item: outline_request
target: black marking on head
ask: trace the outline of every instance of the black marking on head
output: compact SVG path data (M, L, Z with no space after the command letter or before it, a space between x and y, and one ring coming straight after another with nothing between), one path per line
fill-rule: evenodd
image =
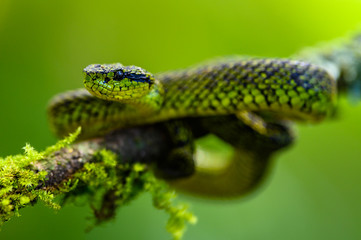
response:
M295 73L292 73L290 77L292 77L290 78L296 81L298 81L300 76L301 76L301 74L297 72L293 72Z
M150 84L151 83L150 76L148 76L145 74L141 74L125 72L123 74L123 78L127 78L132 81L144 83L145 82Z

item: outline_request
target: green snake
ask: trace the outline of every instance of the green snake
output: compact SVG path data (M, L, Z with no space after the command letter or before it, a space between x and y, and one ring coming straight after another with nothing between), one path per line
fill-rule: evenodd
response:
M277 135L277 139L286 137L279 129L277 123L284 120L311 121L320 121L330 113L336 98L336 83L326 70L306 62L284 59L248 59L240 57L205 63L188 69L168 72L155 75L137 66L124 66L120 63L110 64L91 64L83 70L85 88L64 93L57 96L50 103L48 113L52 128L57 136L61 137L75 130L78 126L82 126L81 140L102 136L115 129L161 123L170 123L169 130L179 147L173 156L166 161L171 165L176 161L191 162L194 148L188 139L188 133L204 127L208 133L213 133L233 146L236 151L236 160L226 172L234 172L215 178L194 174L193 170L183 175L194 175L195 180L183 188L192 188L198 184L203 186L191 191L198 192L204 190L207 195L222 195L221 191L205 190L205 185L213 183L221 185L218 190L227 185L232 185L230 191L242 193L251 183L239 190L235 189L246 177L238 176L244 163L238 159L247 158L245 143L255 139L254 134L263 137L267 141ZM250 173L252 183L257 181L267 163L260 161L249 151L249 162L258 163L257 169ZM254 131L252 136L241 143L234 135L234 131L242 131L245 127ZM182 127L184 122L188 125L195 125L199 127ZM241 153L237 155L237 149L242 149ZM178 119L183 124L177 124ZM242 136L242 132L236 133Z
M302 120L320 120L327 115L335 97L335 82L326 71L314 65L297 61L273 59L260 59L246 60L240 59L208 64L185 70L165 73L154 76L142 68L117 64L94 64L84 68L84 84L89 93L84 90L78 90L59 95L52 100L49 109L50 122L57 135L63 136L73 131L79 126L83 127L82 139L103 134L113 129L147 124L186 117L195 117L238 114L245 111L260 112L269 112L279 118L284 118Z

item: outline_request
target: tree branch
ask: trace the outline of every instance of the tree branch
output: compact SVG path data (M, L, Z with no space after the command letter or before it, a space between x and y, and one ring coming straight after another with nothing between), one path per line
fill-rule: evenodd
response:
M102 138L98 138L80 142L71 145L71 147L63 148L55 152L50 156L42 161L37 162L35 166L38 171L43 170L48 172L45 182L39 184L38 188L54 187L66 180L83 167L85 163L92 162L96 156L96 153L103 149L112 151L117 157L118 164L135 163L151 163L153 159L158 159L166 156L173 146L169 137L159 125L152 125L127 129L123 129L113 132Z

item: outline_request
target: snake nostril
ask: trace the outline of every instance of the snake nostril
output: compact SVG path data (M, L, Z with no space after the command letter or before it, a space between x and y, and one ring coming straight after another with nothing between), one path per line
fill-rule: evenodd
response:
M108 77L107 76L103 82L104 83L108 83L111 79Z

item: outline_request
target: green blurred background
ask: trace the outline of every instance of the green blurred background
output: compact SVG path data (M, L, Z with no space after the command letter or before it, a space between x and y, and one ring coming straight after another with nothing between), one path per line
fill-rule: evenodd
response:
M29 142L38 149L42 149L56 141L48 129L45 111L48 99L57 93L67 90L82 87L81 69L91 63L116 62L139 65L152 72L156 72L185 67L216 56L239 54L280 57L286 57L302 48L342 36L359 27L361 22L361 0L307 0L299 1L279 0L275 1L257 0L193 0L171 1L162 0L94 1L0 0L0 156L21 153L24 143ZM180 198L190 203L199 220L198 225L189 227L184 239L361 239L361 161L361 104L342 101L340 115L337 119L315 126L307 125L299 126L299 141L291 148L281 153L275 161L269 177L261 189L244 199L229 201L213 201L184 196ZM167 215L152 208L149 196L145 194L129 206L119 210L115 220L95 229L88 234L84 233L91 210L86 206L66 206L57 213L41 205L22 209L20 218L14 218L5 224L0 234L0 239L109 239L170 239L164 227Z

